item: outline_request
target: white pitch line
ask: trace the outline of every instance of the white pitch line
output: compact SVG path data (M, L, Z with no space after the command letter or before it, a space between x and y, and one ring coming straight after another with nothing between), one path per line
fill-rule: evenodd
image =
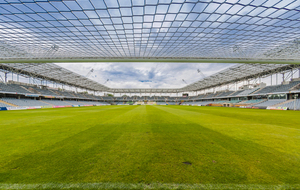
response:
M108 182L106 183L45 183L31 184L27 184L11 183L13 184L5 183L0 183L0 189L6 190L10 189L17 189L15 190L22 189L235 189L233 190L240 189L270 189L274 190L285 189L300 189L300 184L279 184L275 185L255 184L185 184L163 183L148 183L150 184L142 183L112 183Z

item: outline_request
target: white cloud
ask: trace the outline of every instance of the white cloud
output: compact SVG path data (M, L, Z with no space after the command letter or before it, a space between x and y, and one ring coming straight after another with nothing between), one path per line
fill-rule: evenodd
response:
M202 75L196 71L199 69L205 76L209 76L226 68L234 64L210 63L56 63L56 64L81 75L86 76L89 71L93 68L94 72L88 78L112 88L178 88L182 87L186 85L182 80L183 79L189 84L197 81L201 79ZM107 78L109 80L107 83Z

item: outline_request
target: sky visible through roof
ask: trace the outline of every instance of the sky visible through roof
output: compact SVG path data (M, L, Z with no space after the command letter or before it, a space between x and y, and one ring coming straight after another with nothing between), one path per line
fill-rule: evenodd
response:
M140 63L134 62L136 63L55 63L58 65L86 77L90 70L93 69L88 78L105 85L111 88L178 88L183 87L199 80L205 76L209 76L235 64L209 63ZM197 71L200 70L202 74Z

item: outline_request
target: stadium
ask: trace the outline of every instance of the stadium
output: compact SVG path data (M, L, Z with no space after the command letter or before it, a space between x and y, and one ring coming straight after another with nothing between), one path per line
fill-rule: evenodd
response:
M294 0L97 0L0 0L0 189L300 189L300 119L300 39L300 1ZM152 76L145 79L139 79L139 83L152 84L146 87L134 83L128 88L120 74L133 75L125 66L132 64L139 65L155 63L155 67L166 64L169 68L160 73L163 77L156 79ZM117 64L120 70L111 72L111 77L118 78L116 87L109 79L92 77L96 71L102 75L98 66L105 63ZM180 64L180 72L194 64L198 67L206 64L208 73L199 68L184 75L193 83L172 75L171 70ZM78 67L90 64L96 67L83 71ZM70 69L67 64L73 64L74 68ZM159 80L165 80L164 86Z

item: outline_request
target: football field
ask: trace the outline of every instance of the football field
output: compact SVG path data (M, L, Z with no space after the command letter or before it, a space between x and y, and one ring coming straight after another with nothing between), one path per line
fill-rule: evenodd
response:
M100 107L90 107L13 111L6 111L0 112L0 189L266 189L296 189L300 187L300 111L281 111L227 108L183 106L102 106Z

